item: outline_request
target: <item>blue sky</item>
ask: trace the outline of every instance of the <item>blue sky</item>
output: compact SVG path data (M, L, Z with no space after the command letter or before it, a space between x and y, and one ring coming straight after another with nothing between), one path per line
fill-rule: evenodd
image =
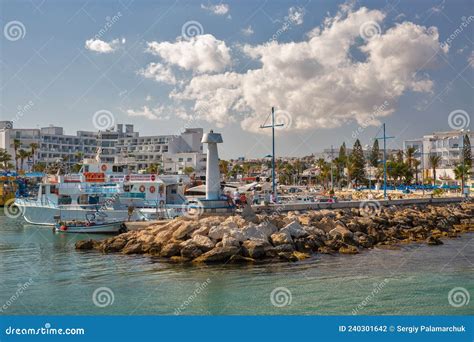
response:
M358 1L353 3L330 1L153 1L149 0L93 1L5 1L1 3L1 99L0 115L2 120L14 120L16 127L41 127L53 124L65 127L67 133L95 129L94 113L104 110L112 113L114 123L133 123L142 135L173 134L191 125L221 131L225 140L220 153L227 158L242 156L259 157L269 153L271 146L270 136L259 133L258 125L263 123L273 102L282 120L289 125L278 132L277 149L278 155L306 155L345 141L350 146L357 137L365 144L371 144L381 122L386 122L390 134L396 136L390 147L402 147L402 141L435 131L450 130L448 115L455 110L463 110L470 120L473 110L473 78L474 5L472 1ZM356 37L367 22L374 25L376 37ZM341 50L338 39L352 38L344 59L336 56ZM441 46L465 21L465 27L449 42L449 50ZM6 30L19 21L20 39ZM183 37L183 29L190 26L191 37ZM420 41L410 44L412 31ZM18 110L29 103L34 103L18 115ZM366 69L359 69L359 63L369 63ZM435 37L436 44L432 45L428 37ZM394 28L405 23L406 30ZM351 93L347 106L338 105L349 98ZM193 38L193 28L200 34Z

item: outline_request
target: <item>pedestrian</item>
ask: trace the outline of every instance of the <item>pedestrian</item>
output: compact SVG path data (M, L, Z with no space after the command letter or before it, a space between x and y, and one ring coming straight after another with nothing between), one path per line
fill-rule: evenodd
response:
M238 190L239 189L236 189L233 194L235 205L238 207L240 204L240 194Z

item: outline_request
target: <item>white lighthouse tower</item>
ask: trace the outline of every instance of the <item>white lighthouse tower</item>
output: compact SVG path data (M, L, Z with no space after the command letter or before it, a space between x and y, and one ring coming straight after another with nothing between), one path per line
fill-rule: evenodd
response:
M221 134L215 133L211 129L210 133L204 133L201 143L208 143L207 151L207 155L206 186L206 199L211 201L220 200L221 191L220 190L220 177L219 162L217 144L219 143L223 143L223 140Z

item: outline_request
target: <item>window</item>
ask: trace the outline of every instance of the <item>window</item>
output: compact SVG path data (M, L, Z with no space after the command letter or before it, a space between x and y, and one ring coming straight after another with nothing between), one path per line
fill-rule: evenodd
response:
M192 158L187 158L187 162L192 162Z
M183 158L179 158L178 160L179 162L183 162Z

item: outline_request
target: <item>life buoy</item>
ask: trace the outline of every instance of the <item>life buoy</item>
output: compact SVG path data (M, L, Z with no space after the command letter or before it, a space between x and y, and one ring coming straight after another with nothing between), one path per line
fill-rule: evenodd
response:
M155 193L156 189L155 186L150 186L149 190L150 192L151 193Z
M156 179L156 175L152 174L150 177L151 181L155 181Z
M101 166L101 169L104 173L107 169L107 166L108 165L104 164Z
M143 193L144 191L145 193L145 186L143 185L141 185L139 189L139 191Z

